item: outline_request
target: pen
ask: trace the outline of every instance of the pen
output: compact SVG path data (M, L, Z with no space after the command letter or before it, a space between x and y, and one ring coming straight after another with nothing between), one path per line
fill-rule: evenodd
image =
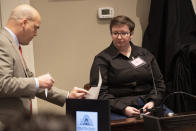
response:
M47 99L48 90L49 89L45 88L45 95Z
M45 95L47 99L48 89L49 88L45 88ZM50 75L50 73L48 72L49 77Z

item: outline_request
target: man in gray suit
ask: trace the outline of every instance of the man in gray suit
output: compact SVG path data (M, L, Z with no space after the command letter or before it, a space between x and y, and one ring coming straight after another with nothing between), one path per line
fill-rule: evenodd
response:
M61 106L63 106L66 98L83 98L87 94L86 90L79 88L73 88L70 92L53 87L54 80L50 74L45 74L41 76L34 77L32 72L30 72L26 64L19 46L24 45L28 45L33 38L33 37L37 35L37 31L39 28L41 19L39 13L36 9L29 5L24 4L18 6L12 11L7 23L5 27L1 30L0 35L0 121L5 122L6 119L11 117L16 113L12 111L31 111L31 99L36 96L40 98ZM45 95L44 89L48 89L48 93L47 98Z

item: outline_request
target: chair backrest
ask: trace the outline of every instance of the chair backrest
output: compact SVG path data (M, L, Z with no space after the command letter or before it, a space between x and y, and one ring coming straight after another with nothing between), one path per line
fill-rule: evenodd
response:
M86 83L84 86L84 89L88 90L92 87L90 87L90 83Z

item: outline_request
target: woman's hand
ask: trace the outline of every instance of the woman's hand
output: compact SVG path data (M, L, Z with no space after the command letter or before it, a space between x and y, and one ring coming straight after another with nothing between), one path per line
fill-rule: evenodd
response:
M139 110L133 107L129 106L128 105L125 109L125 115L127 115L129 117L136 115L139 115L140 114Z
M148 115L146 114L150 114L150 112L147 112L147 109L150 109L154 107L154 103L155 102L151 101L147 103L143 106L143 111L147 113L144 114Z

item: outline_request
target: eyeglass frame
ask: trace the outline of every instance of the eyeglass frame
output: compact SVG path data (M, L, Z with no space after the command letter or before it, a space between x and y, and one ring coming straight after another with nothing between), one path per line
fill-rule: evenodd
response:
M115 36L113 37L118 37L120 35L122 37L126 37L132 33L130 32L112 32L111 35Z

